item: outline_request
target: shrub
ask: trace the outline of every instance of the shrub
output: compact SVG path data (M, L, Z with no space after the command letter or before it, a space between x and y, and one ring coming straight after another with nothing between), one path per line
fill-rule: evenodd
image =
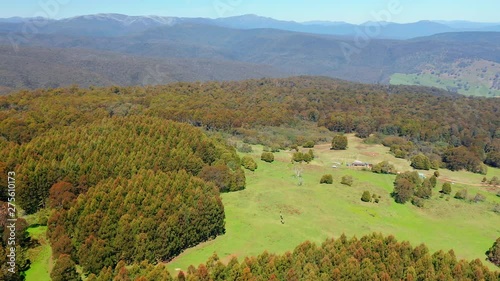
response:
M304 148L313 148L315 146L315 142L311 140L310 141L306 141L303 145Z
M430 177L429 180L430 183L432 188L435 188L437 184L437 177L434 175Z
M435 171L434 174L434 175L437 179L440 175L440 172L439 171Z
M274 154L271 152L263 152L261 155L261 160L266 162L271 163L274 161Z
M371 202L371 198L372 199L369 191L364 191L361 198L361 201L366 202Z
M473 199L473 202L477 203L480 202L484 202L486 199L487 198L483 195L479 193L477 193Z
M376 173L385 174L395 174L396 172L394 165L390 164L388 161L384 161L377 164L372 167L372 172Z
M421 185L421 179L416 171L414 172L407 172L399 174L397 176L394 183L394 190L392 194L396 202L403 204L410 200L413 196L415 192L415 189Z
M307 153L308 154L311 156L311 159L315 159L315 157L313 149L309 149Z
M343 150L347 149L348 143L347 137L343 135L337 135L333 137L332 141L332 145L331 149L334 150Z
M302 156L303 161L307 162L305 163L310 163L313 159L313 158L310 153L303 153Z
M428 157L421 153L411 158L411 166L416 169L423 170L429 170L431 166L431 163Z
M352 186L353 182L353 180L352 176L348 175L344 175L346 176L343 176L341 180L341 184L348 185L348 186Z
M500 185L500 181L498 177L496 176L494 176L489 182L489 184L495 186Z
M239 152L245 153L249 153L253 152L252 146L248 144L242 144L238 149Z
M425 207L424 206L424 200L420 199L422 198L417 197L413 197L411 203L415 206L421 208Z
M442 186L442 188L441 192L444 194L449 194L447 195L451 194L452 189L451 188L451 184L449 182L445 182Z
M257 164L253 159L253 158L249 156L246 156L242 157L242 166L246 169L250 170L251 171L255 171L257 168Z
M467 189L464 188L464 189L457 191L457 192L454 197L454 198L458 199L463 200L467 198L467 193L468 193Z
M494 210L492 211L498 214L500 214L500 204L495 204L495 205L492 210Z
M324 175L323 175L320 181L320 184L333 184L333 178L331 174L326 174Z
M295 162L300 162L304 161L304 156L302 152L295 152L292 157L292 161Z

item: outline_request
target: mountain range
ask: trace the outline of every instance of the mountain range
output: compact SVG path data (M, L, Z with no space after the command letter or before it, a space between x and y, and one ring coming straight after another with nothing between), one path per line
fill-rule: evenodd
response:
M500 23L483 23L463 21L422 21L411 23L376 22L372 21L357 25L345 22L313 21L301 23L293 21L286 21L253 15L246 15L215 19L154 16L131 16L119 14L98 14L92 15L80 16L58 20L39 18L23 18L17 17L0 19L0 23L9 23L12 30L20 30L23 24L31 22L43 23L37 32L81 35L118 36L143 31L150 28L162 26L171 26L183 24L197 24L210 25L238 29L251 29L268 28L307 33L349 36L354 36L368 28L383 27L381 32L373 35L374 38L395 39L407 39L416 37L427 36L439 33L450 32L477 31L500 31ZM96 32L98 27L107 27Z
M366 23L357 25L341 22L311 22L301 23L277 20L251 15L218 19L166 17L154 16L141 17L116 14L98 14L58 20L51 20L40 18L18 18L0 19L0 85L3 92L21 88L54 87L75 84L84 86L117 84L130 85L156 84L177 81L234 80L262 77L280 77L296 75L319 75L369 83L389 83L393 74L445 73L439 79L446 79L461 71L458 67L473 61L484 62L485 71L477 71L482 77L466 78L494 91L500 82L497 74L500 70L500 24L461 22L439 22L423 21L407 24L385 23ZM372 37L362 33L378 25L380 31Z

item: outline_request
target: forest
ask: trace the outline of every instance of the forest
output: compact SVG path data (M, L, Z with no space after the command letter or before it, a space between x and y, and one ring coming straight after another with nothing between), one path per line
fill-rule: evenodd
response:
M9 171L17 171L17 203L27 215L49 209L51 214L47 217L48 235L56 262L54 270L74 274L76 265L92 280L164 280L165 270L152 266L170 260L188 248L221 235L225 230L225 215L220 193L243 190L246 185L244 167L250 171L258 168L252 159L240 159L235 148L223 136L231 136L252 144L262 144L276 150L313 145L320 140L301 131L304 127L313 132L324 130L341 133L353 133L367 141L388 146L396 157L412 160L411 164L423 169L444 168L484 173L488 166L498 167L500 158L500 100L460 96L432 88L360 84L320 77L297 77L285 79L260 79L237 82L209 82L175 83L162 86L85 88L76 87L31 90L0 97L0 173L3 177ZM224 266L215 255L207 264L178 275L177 280L332 280L349 278L382 280L439 278L443 280L474 279L497 280L499 274L490 272L478 261L457 261L452 252L430 254L424 246L413 248L405 242L399 243L392 238L373 235L361 238L329 240L319 247L309 243L299 246L294 252L281 255L265 254L239 262L234 259ZM402 196L410 183L416 184L417 197L427 198L428 182L410 181L415 175L400 175L398 179L401 203L413 195ZM18 235L20 252L29 246L29 237ZM0 201L6 201L6 180L2 178ZM6 228L2 225L2 252L6 250ZM19 259L19 268L30 267L25 260ZM10 280L23 280L20 274L6 277ZM19 223L20 233L24 233L25 223ZM312 150L302 156L313 158ZM280 133L283 128L297 133ZM263 156L270 163L272 154Z
M190 266L186 272L179 271L175 278L170 277L161 266L157 267L152 267L146 263L129 268L124 268L124 263L120 263L116 268L105 268L97 275L91 275L88 280L138 280L176 280L180 281L223 280L287 280L291 281L306 280L457 280L498 280L500 273L490 271L480 260L466 261L457 259L453 250L447 252L439 251L431 254L424 244L414 247L406 241L399 242L392 236L385 236L376 233L359 238L353 237L348 239L344 234L337 239L328 239L319 246L307 241L296 247L293 251L278 255L265 252L256 257L246 257L240 262L234 257L226 264L222 263L220 258L215 254L198 267ZM160 279L163 273L167 279Z
M247 140L283 149L297 143L297 139L267 138L260 136L263 127L297 127L304 122L336 132L349 133L354 132L364 138L374 133L382 135L382 140L388 136L400 137L409 144L401 157L410 157L422 152L441 166L456 170L465 169L482 174L486 168L483 163L493 166L498 166L500 146L500 119L499 114L500 100L496 99L465 97L432 88L409 86L393 86L360 84L319 77L296 77L285 79L262 79L233 82L174 83L162 86L134 87L115 87L82 89L75 87L46 90L22 91L14 95L0 97L0 135L4 137L4 141L22 144L51 128L81 125L112 116L144 115L186 123L209 130L216 130L244 136ZM308 141L307 136L301 136L301 141Z

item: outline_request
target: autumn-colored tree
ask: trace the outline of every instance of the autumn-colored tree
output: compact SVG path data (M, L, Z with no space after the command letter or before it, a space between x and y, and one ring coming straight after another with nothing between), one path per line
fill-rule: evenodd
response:
M51 272L50 276L52 280L57 281L81 281L80 275L76 272L76 265L69 255L64 254L59 256Z
M71 206L72 201L76 199L75 191L76 191L72 184L67 182L58 182L51 187L49 191L49 204L50 208L54 208L57 209L62 208L67 209Z

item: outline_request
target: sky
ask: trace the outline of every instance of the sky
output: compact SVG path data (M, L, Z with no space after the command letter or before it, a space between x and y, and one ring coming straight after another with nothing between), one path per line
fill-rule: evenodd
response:
M359 23L383 20L402 23L413 22L421 20L463 20L481 22L500 22L500 0L494 0L124 0L23 0L15 1L0 0L0 18L4 18L17 16L26 17L40 16L59 19L82 15L102 13L118 13L130 15L151 15L185 17L206 17L211 18L226 17L247 14L253 14L283 20L291 20L301 22L314 20L331 21L343 21L351 23Z

